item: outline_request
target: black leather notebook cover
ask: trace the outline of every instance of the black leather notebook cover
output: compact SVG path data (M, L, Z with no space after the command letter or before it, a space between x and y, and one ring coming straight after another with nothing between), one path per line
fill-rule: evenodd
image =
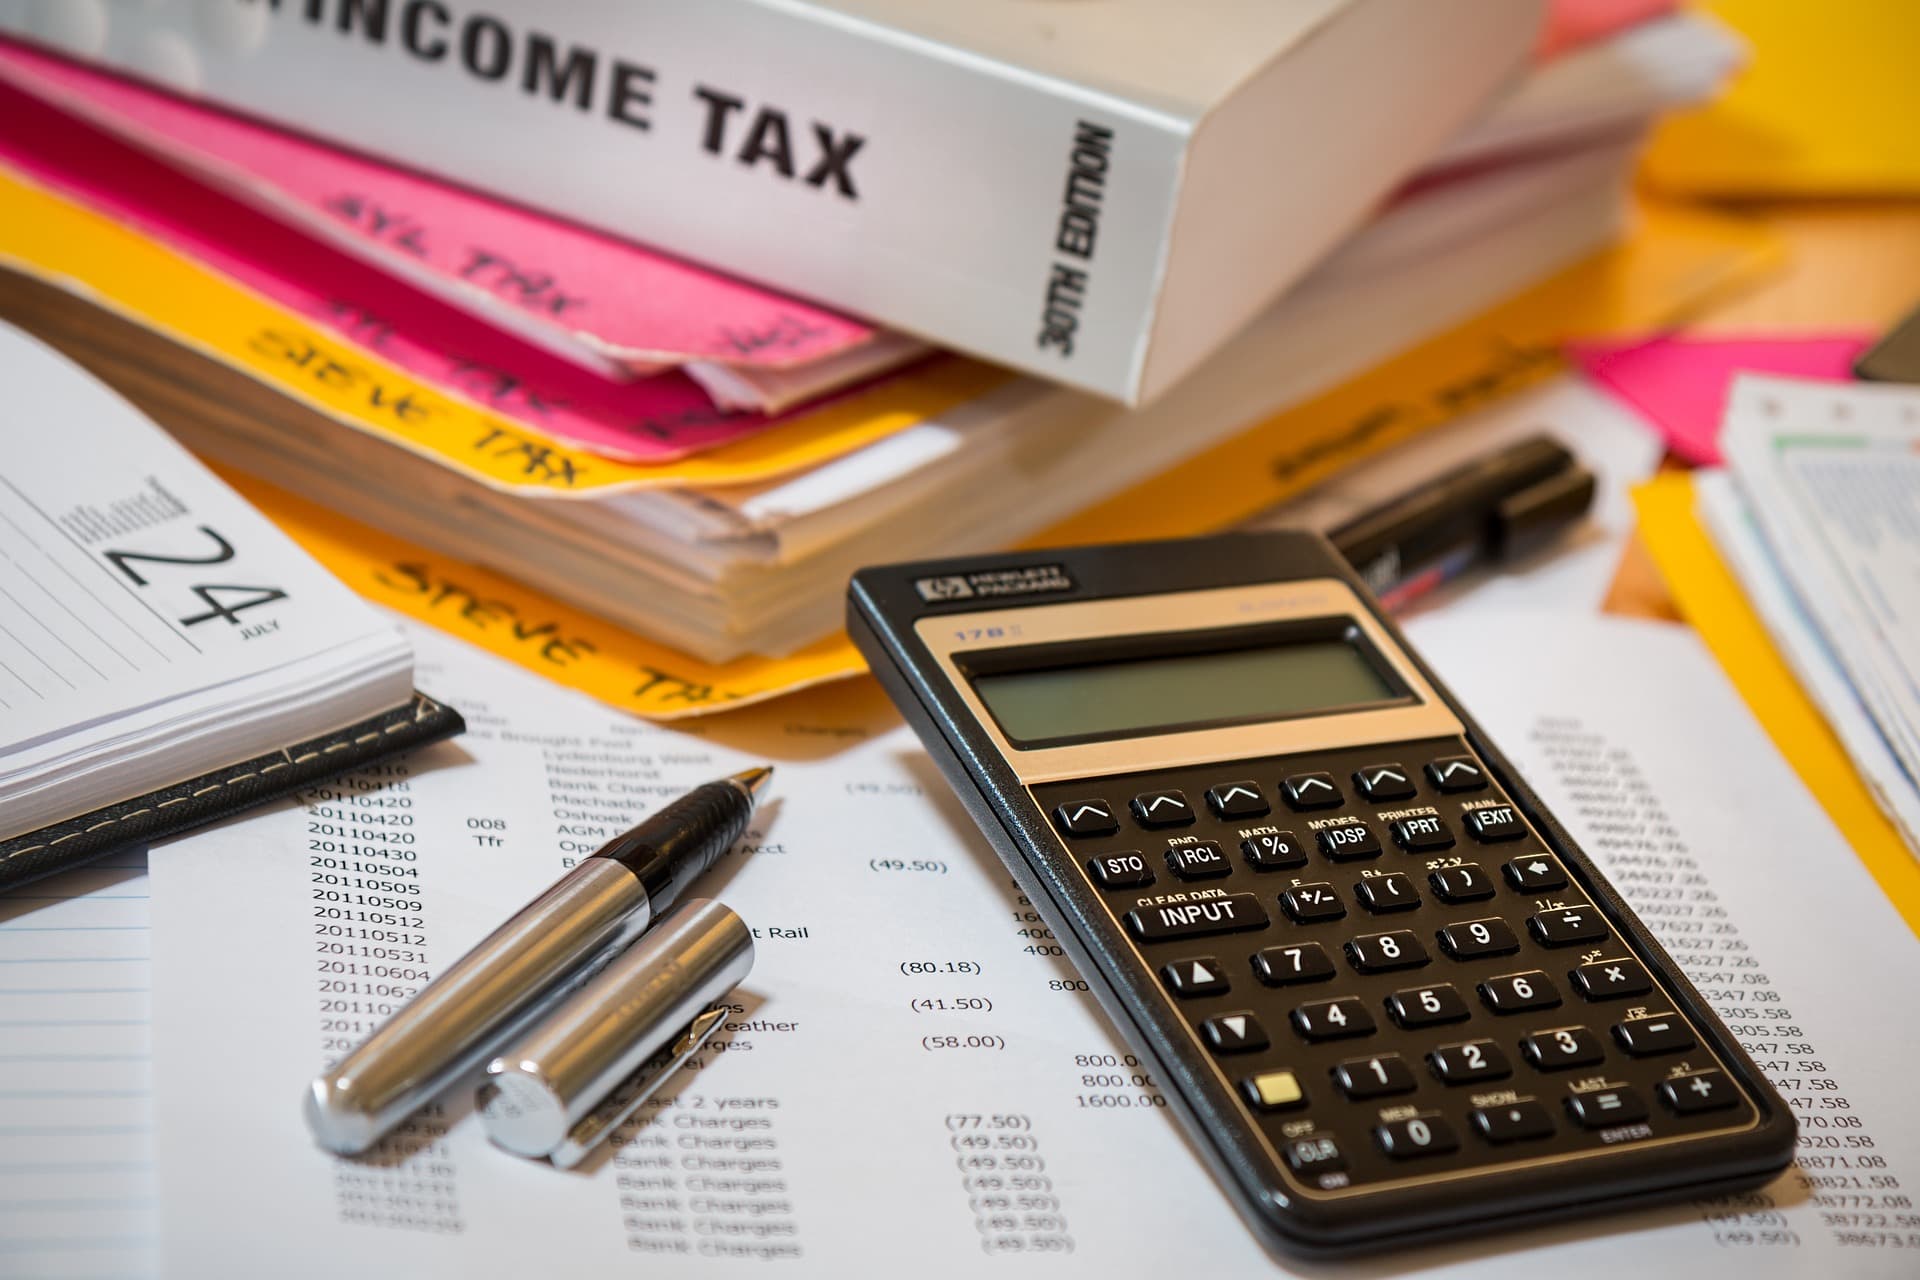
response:
M339 730L0 842L0 892L83 863L116 849L167 837L225 817L317 781L462 732L466 724L457 711L416 691L410 703Z

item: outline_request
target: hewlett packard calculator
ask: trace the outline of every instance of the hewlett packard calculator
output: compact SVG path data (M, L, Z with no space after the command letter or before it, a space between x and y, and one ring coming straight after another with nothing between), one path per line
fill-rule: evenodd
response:
M1328 543L1311 534L1277 533L983 557L866 569L852 579L849 628L871 666L1125 1036L1142 1056L1243 1215L1268 1246L1323 1255L1400 1245L1756 1185L1790 1162L1796 1134L1791 1113L1668 956L1403 638Z

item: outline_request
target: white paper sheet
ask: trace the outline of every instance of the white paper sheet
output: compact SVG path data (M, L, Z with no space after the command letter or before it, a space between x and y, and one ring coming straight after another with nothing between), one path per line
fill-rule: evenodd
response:
M149 912L145 852L134 852L31 884L0 898L0 1274L17 1280L129 1280L154 1274L158 1263L158 1219L152 1165Z
M1782 573L1731 478L1724 470L1695 471L1696 512L1779 650L1840 741L1884 812L1893 820L1915 856L1920 858L1920 791L1901 766L1828 645Z
M1911 780L1920 786L1920 389L1888 384L1837 385L1829 382L1741 375L1729 395L1722 437L1726 462L1778 565L1832 650Z
M1254 1275L1279 1268L1254 1244L1096 1011L924 756L875 695L840 691L681 731L630 722L447 640L415 632L423 682L465 710L475 730L463 740L155 851L156 1071L166 1274L177 1277L652 1275L805 1274ZM1920 982L1920 948L1687 632L1639 623L1574 623L1482 613L1420 625L1415 638L1502 738L1806 1116L1809 1160L1761 1193L1306 1272L1526 1278L1607 1274L1910 1275L1920 1242L1920 1143L1905 1072L1917 1039L1898 994ZM705 886L760 930L759 955L733 1026L616 1153L567 1174L490 1149L462 1100L415 1127L397 1164L340 1161L315 1149L300 1122L301 1088L394 1002L638 810L691 783L766 757L778 761L774 802Z

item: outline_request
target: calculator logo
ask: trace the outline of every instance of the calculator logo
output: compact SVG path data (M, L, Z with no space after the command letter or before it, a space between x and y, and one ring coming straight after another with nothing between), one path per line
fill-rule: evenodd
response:
M1072 591L1075 585L1065 566L1053 564L1003 567L972 571L955 575L932 576L916 579L914 585L922 600L928 603L981 598L1024 596L1034 594Z
M964 576L943 576L918 579L915 585L924 602L932 602L972 598L976 593Z

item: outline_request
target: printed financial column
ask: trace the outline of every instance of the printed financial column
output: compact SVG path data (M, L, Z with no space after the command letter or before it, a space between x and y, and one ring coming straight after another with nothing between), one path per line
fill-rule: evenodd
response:
M1905 1176L1887 1158L1869 1116L1846 1091L1846 1079L1827 1065L1829 1055L1813 1039L1763 963L1763 942L1734 922L1703 860L1631 753L1574 717L1544 717L1535 722L1531 744L1570 797L1559 809L1581 835L1584 847L1792 1107L1801 1130L1796 1167L1764 1189L1699 1202L1720 1247L1794 1248L1807 1246L1806 1233L1818 1232L1845 1249L1920 1249L1920 1225ZM1766 875L1765 867L1749 866L1749 874ZM1799 942L1810 949L1819 942L1808 936Z
M365 768L304 792L316 975L315 988L323 1069L329 1069L431 980L428 953L429 906L421 883L419 826L407 762ZM334 1184L340 1219L352 1223L437 1233L463 1231L455 1168L445 1141L448 1126L440 1106L425 1107L384 1138L371 1159L335 1161Z

